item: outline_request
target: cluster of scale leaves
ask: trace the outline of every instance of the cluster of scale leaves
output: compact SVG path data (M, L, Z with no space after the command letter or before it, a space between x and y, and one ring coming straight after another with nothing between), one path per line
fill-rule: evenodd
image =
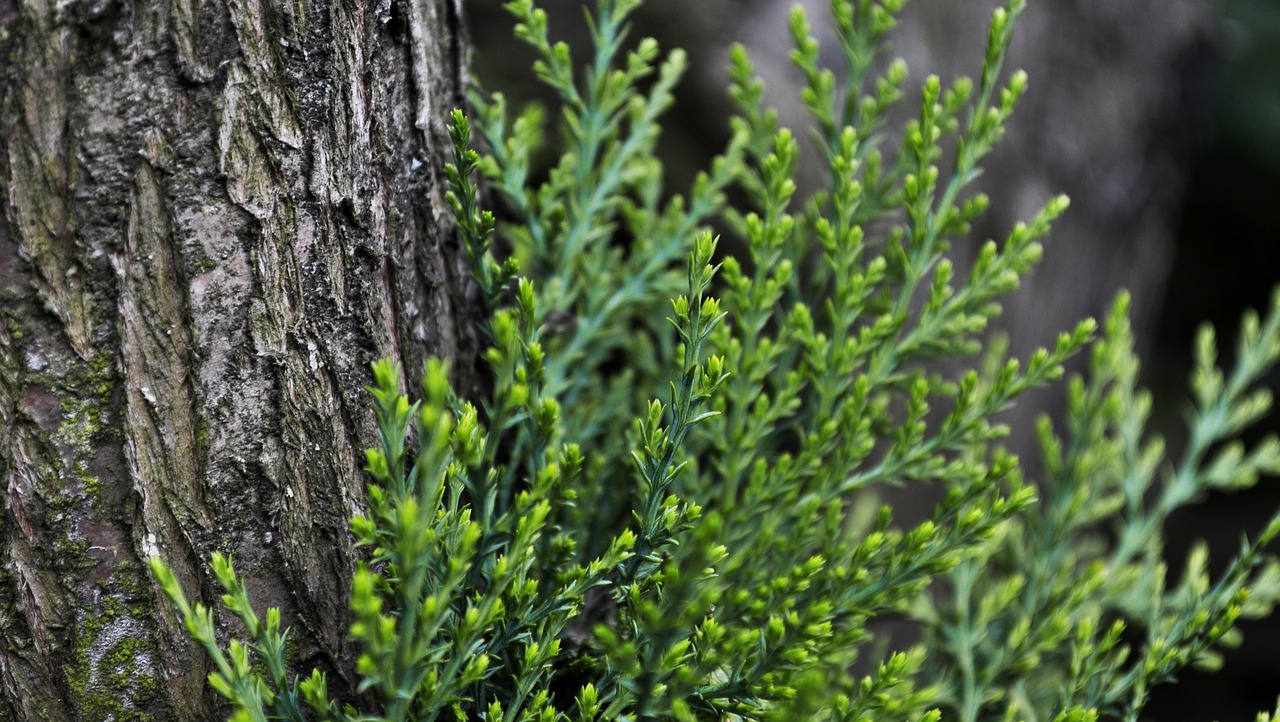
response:
M730 51L730 95L737 109L726 148L683 194L664 188L658 122L686 65L683 53L627 38L627 19L640 0L598 0L587 14L592 47L582 72L532 0L511 1L517 38L536 49L535 75L557 94L556 108L511 108L502 94L473 93L479 144L464 113L453 112L449 196L483 302L492 394L472 403L455 394L442 363L430 363L414 403L391 362L375 363L372 396L381 439L368 454L368 511L351 525L367 556L354 573L352 605L364 704L330 699L323 674L291 679L278 610L259 621L228 559L213 558L227 609L245 623L251 639L221 646L211 610L187 602L171 572L152 561L160 585L217 666L210 683L233 703L235 720L583 720L606 719L1052 720L1137 719L1151 689L1189 664L1212 665L1240 615L1267 613L1280 594L1280 572L1263 550L1280 521L1245 543L1226 571L1210 579L1201 548L1173 584L1161 556L1167 517L1208 490L1242 488L1280 470L1280 443L1271 438L1248 449L1234 437L1269 411L1270 395L1256 385L1280 355L1280 312L1245 317L1232 371L1219 369L1212 330L1199 337L1189 445L1176 462L1145 428L1152 401L1138 386L1124 294L1099 329L1088 319L1027 359L1012 359L990 327L1006 297L1040 258L1040 242L1067 200L1053 197L1036 217L970 253L960 272L947 255L989 203L972 185L1028 83L1023 73L1000 73L1023 0L1012 0L993 15L979 79L923 79L913 119L890 128L908 87L906 64L883 56L903 0L831 0L839 68L826 68L804 11L789 20L802 101L813 119L802 140L778 125L744 47ZM1025 482L997 417L1026 390L1061 378L1066 359L1087 348L1087 374L1067 380L1068 412L1060 432L1046 418L1038 427L1045 479ZM874 500L885 485L932 487L936 505L907 523ZM823 164L825 183L802 195L794 181L802 154ZM906 649L895 651L883 619L911 629ZM476 176L483 175L501 213L481 208ZM546 140L550 117L561 143Z

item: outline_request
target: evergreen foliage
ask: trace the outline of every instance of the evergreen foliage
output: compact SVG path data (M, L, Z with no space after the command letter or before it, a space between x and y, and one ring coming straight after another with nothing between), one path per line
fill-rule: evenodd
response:
M429 364L414 403L390 361L374 364L373 405L381 438L367 454L368 510L350 525L366 555L354 571L351 636L360 642L361 700L330 700L323 674L291 679L278 610L259 620L228 558L212 559L227 609L244 623L249 639L221 644L211 610L187 602L173 575L153 558L155 578L217 667L209 682L233 704L235 720L886 720L1137 720L1151 690L1190 664L1212 665L1240 616L1267 613L1280 595L1280 566L1261 550L1280 530L1280 517L1247 541L1224 573L1210 577L1201 548L1178 574L1165 568L1163 528L1171 513L1213 489L1243 488L1280 469L1280 441L1248 447L1234 438L1270 410L1271 397L1257 382L1280 356L1280 294L1267 317L1245 316L1232 369L1220 368L1212 329L1198 337L1189 444L1176 460L1146 428L1152 400L1139 386L1123 293L1100 327L1088 320L1022 361L988 331L1001 302L1040 259L1040 240L1068 203L1059 197L999 243L988 241L961 275L946 254L989 202L970 187L1028 83L1021 72L1002 82L1001 67L1023 0L1012 0L993 16L980 79L924 80L917 117L895 131L888 111L904 100L905 64L881 57L902 0L831 0L841 68L825 69L803 10L789 22L826 186L802 198L794 181L800 144L761 103L762 87L742 46L731 50L731 95L738 109L727 148L683 195L667 191L654 147L685 58L648 40L626 46L626 20L640 0L599 0L589 16L593 51L584 73L576 71L567 46L549 40L546 15L529 0L510 1L517 37L537 50L536 76L558 93L559 160L539 174L548 111L534 104L514 114L501 94L472 98L486 155L473 149L469 120L455 110L450 197L485 306L492 395L472 402L455 394L442 363ZM1037 427L1045 478L1025 482L997 417L1026 390L1059 379L1068 357L1088 353L1087 372L1066 381L1067 418ZM935 487L937 502L923 519L900 521L873 496L884 484ZM479 203L475 175L480 172L513 218L500 225ZM906 642L888 640L882 620L907 621L915 631ZM728 253L707 230L714 223L734 239Z

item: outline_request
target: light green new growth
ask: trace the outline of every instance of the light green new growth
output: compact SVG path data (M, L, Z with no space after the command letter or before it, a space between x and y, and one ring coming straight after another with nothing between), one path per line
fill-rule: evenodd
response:
M727 148L684 195L664 189L657 123L685 66L682 52L662 56L652 39L626 45L626 20L640 0L598 0L590 19L592 60L577 72L566 45L549 41L546 14L530 0L512 1L517 37L538 51L535 74L558 94L559 161L540 171L547 111L533 104L513 115L501 94L472 97L485 154L473 150L469 120L454 111L450 197L484 303L493 395L470 403L454 394L441 363L427 365L418 402L411 404L390 361L374 363L373 402L381 439L368 454L368 511L350 526L367 554L354 572L351 636L363 646L358 670L370 709L330 698L323 674L292 678L277 609L258 621L228 559L213 557L227 608L245 623L250 639L221 647L210 610L188 604L171 572L153 558L155 578L216 664L209 683L232 703L235 720L915 720L1137 720L1151 690L1190 664L1213 665L1241 615L1266 613L1280 596L1280 567L1261 550L1280 530L1279 516L1212 579L1202 548L1175 574L1163 562L1163 529L1171 513L1213 489L1244 488L1280 471L1280 441L1247 448L1234 437L1269 411L1271 395L1256 384L1280 356L1280 294L1265 319L1246 315L1232 370L1218 368L1214 332L1199 336L1189 444L1176 461L1145 428L1152 401L1138 386L1124 294L1098 330L1090 319L1022 361L988 336L1001 303L1041 257L1039 241L1068 203L1060 196L998 243L988 240L962 278L946 254L989 202L969 188L1028 83L1021 72L1002 82L1001 65L1023 0L1012 0L993 16L980 79L924 79L917 116L901 129L888 128L889 110L903 99L907 66L881 56L904 0L831 0L841 67L826 69L803 10L792 11L790 30L826 184L801 198L794 180L801 144L761 102L763 89L742 46L730 52L730 94L738 109ZM1018 461L998 445L1009 431L996 420L1026 390L1059 379L1066 359L1086 349L1088 372L1067 382L1068 414L1057 430L1046 417L1038 428L1045 478L1024 482ZM939 500L923 519L903 524L871 496L883 485L936 486ZM918 642L896 653L873 622L910 619ZM510 215L502 224L479 206L473 176L481 171ZM714 221L734 238L719 245L707 229ZM739 189L743 206L725 205L729 188ZM976 370L952 374L960 358Z

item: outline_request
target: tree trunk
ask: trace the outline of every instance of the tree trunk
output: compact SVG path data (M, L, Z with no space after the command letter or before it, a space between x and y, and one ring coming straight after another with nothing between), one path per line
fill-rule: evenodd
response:
M1048 239L1041 268L1008 303L1005 325L1024 354L1033 345L1051 344L1054 334L1088 315L1103 315L1121 286L1133 292L1133 319L1142 347L1150 343L1149 331L1162 304L1189 167L1190 145L1209 122L1205 70L1215 22L1213 5L1199 0L1066 0L1051 2L1032 0L1020 17L1007 65L1028 71L1030 87L979 184L992 197L992 214L974 235L1001 238L1017 220L1029 218L1055 193L1067 193L1073 202ZM941 0L917 0L907 5L903 36L895 47L920 73L941 71L943 78L960 71L977 78L981 68L980 48L991 13L1003 0L954 3Z
M1031 0L1019 18L1005 70L1026 69L1031 85L977 185L992 197L991 211L974 231L973 251L985 237L1003 238L1015 222L1032 217L1054 194L1067 193L1073 207L1055 224L1041 268L1008 304L1002 322L1021 352L1046 343L1085 316L1104 313L1120 286L1133 291L1135 324L1141 337L1161 304L1189 162L1191 138L1208 123L1204 67L1215 30L1213 4L1195 0ZM786 19L793 4L804 5L823 47L824 60L838 66L839 51L830 31L829 0L746 0L706 0L698 6L702 22L664 23L661 18L688 11L680 0L652 0L649 32L670 33L668 44L695 49L688 99L704 108L684 108L703 127L722 115L704 106L724 97L724 48L730 40L745 42L765 79L769 101L780 106L783 125L801 129L809 124L798 94L802 80L788 58L792 45ZM912 71L902 109L903 119L919 114L919 85L928 74L937 74L946 82L961 74L979 77L991 13L1008 0L910 0L890 38L889 56L904 57ZM712 41L698 39L699 29L715 28Z
M1041 265L1007 301L998 325L1010 335L1012 352L1023 358L1087 316L1102 317L1121 287L1133 295L1132 316L1140 354L1151 346L1152 329L1162 305L1188 176L1191 147L1210 122L1206 71L1215 32L1214 5L1198 0L1031 0L1019 18L1004 73L1026 69L1030 86L975 186L991 196L991 210L974 226L972 242L953 249L961 264L988 238L1002 240L1016 222L1032 218L1051 197L1063 192L1073 200L1070 210L1054 224ZM744 0L705 0L697 6L700 21L671 23L663 19L690 12L682 0L651 0L647 31L672 36L663 43L691 48L693 69L680 102L695 128L722 127L723 111L707 106L724 97L724 49L731 40L745 42L765 80L768 100L780 108L782 125L804 129L809 122L798 97L802 79L791 64L787 16L793 4L805 5L827 62L838 67L839 50L831 34L829 0ZM899 111L902 120L919 114L919 87L927 74L937 74L946 82L961 74L979 77L991 14L1008 0L909 0L890 41L889 56L905 58L912 73ZM1037 455L1033 432L1036 415L1060 407L1063 394L1057 389L1035 392L1002 418L1014 429L1013 444L1032 465ZM698 38L703 28L714 28L713 38ZM476 42L485 47L479 24Z
M1087 316L1104 314L1121 286L1133 293L1133 318L1140 350L1147 346L1163 297L1188 170L1190 144L1209 121L1205 68L1215 30L1213 4L1197 0L1031 0L1019 19L1005 70L1026 69L1030 87L976 185L991 196L991 210L974 226L973 241L953 249L960 264L988 238L1003 239L1016 221L1030 219L1054 194L1071 196L1072 208L1054 224L1041 266L1007 302L999 325L1010 334L1013 353L1023 356ZM793 43L786 24L793 5L804 5L827 64L838 69L842 60L831 29L830 0L650 0L637 18L635 36L654 35L663 46L690 50L691 71L678 92L678 103L664 124L667 156L674 175L691 178L723 144L727 127L726 56L730 42L743 41L766 85L766 101L779 108L781 125L804 131L811 124L799 97L803 79L789 58ZM898 120L919 115L919 86L929 73L948 81L963 73L978 78L992 12L1008 0L909 0L889 41L889 55L906 59L911 71ZM525 82L530 54L510 49L510 22L495 4L478 4L475 31L478 76L514 96L533 94ZM577 3L547 4L553 33L580 48L588 44ZM1015 429L1033 430L1035 416L1062 396L1055 390L1027 399L1004 418ZM802 142L801 187L821 185L817 147ZM1029 432L1016 445L1031 451Z
M463 258L451 232L442 169L448 150L446 111L460 104L464 70L458 0L115 1L0 0L0 178L0 473L5 494L0 527L0 720L216 719L218 701L206 688L207 665L149 578L144 558L157 553L175 571L190 595L216 608L220 592L206 568L211 551L231 553L258 606L280 605L294 626L290 654L298 669L320 667L339 690L353 685L346 621L352 548L346 525L363 496L362 455L374 432L364 393L370 360L391 354L415 375L426 356L475 357Z

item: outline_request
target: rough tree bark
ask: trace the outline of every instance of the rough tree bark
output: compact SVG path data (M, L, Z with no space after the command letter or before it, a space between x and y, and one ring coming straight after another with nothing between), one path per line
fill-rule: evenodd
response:
M213 549L233 554L259 605L280 605L295 624L293 658L300 667L320 666L339 685L350 685L345 619L352 549L346 526L363 494L360 453L373 432L363 392L371 359L391 354L413 370L429 355L474 356L464 293L466 271L450 230L441 168L448 148L445 112L459 103L464 71L458 0L176 0L164 3L135 0L0 0L0 417L0 720L214 720L217 701L205 688L206 661L181 630L146 572L145 557L159 553L193 596L215 607L218 593L205 565Z

